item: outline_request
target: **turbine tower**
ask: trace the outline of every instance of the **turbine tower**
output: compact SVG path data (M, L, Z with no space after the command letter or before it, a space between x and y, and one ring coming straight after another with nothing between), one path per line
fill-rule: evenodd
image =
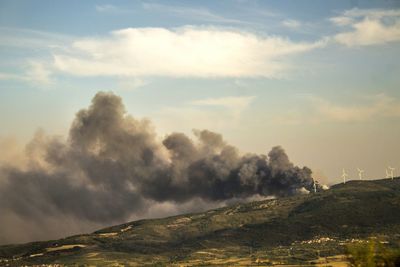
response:
M385 170L386 174L386 178L390 178L390 172L389 174L387 167Z
M346 179L348 176L347 172L346 174L344 167L342 170L342 172L343 184L347 183L346 182Z
M318 192L317 191L317 185L316 187L317 182L313 179L313 185L314 193Z
M395 168L389 166L388 168L390 171L390 177L393 181L394 177L394 172Z
M364 170L362 170L358 168L357 169L360 181L361 179L362 181Z

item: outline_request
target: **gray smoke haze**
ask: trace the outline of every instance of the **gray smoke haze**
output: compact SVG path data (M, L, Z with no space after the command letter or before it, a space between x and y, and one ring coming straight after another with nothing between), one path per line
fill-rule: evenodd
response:
M172 133L160 142L148 120L138 120L126 114L121 98L111 93L100 92L93 98L91 106L78 112L70 130L67 140L47 136L40 131L27 146L25 153L26 162L22 166L14 164L3 164L0 169L0 243L27 241L34 239L44 239L79 231L123 221L154 212L154 207L167 203L176 207L183 206L185 211L214 207L231 200L254 198L260 196L273 196L277 197L297 194L303 187L310 190L312 186L311 170L306 167L301 168L293 165L281 147L274 147L267 155L239 154L236 148L226 143L221 135L207 130L194 130L195 141L181 133Z

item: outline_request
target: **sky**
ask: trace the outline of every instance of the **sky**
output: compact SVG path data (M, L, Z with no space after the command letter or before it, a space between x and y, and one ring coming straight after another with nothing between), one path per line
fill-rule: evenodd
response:
M5 0L0 2L0 135L3 155L13 154L6 148L11 143L25 145L40 128L50 135L66 136L77 111L89 105L92 98L98 91L111 91L122 97L128 113L137 118L148 118L160 138L172 132L182 132L190 135L193 129L206 129L221 133L226 141L238 147L242 152L265 153L277 145L283 146L292 161L301 166L309 166L317 178L329 184L340 181L343 167L354 180L359 176L355 168L363 168L367 179L384 177L386 166L400 167L400 2L395 0L377 1L268 1L251 0L211 1L37 1Z

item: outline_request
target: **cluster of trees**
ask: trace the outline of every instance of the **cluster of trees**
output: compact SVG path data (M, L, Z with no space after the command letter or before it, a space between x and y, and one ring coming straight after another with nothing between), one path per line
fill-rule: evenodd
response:
M378 239L371 239L361 243L351 244L347 246L347 251L348 259L351 265L355 267L376 267L380 266L385 267L393 267L400 266L400 248L392 248L386 245Z

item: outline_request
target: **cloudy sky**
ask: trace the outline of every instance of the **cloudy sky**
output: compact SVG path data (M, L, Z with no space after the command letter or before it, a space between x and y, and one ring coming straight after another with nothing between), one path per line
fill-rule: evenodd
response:
M259 1L255 0L207 1L56 1L38 1L5 0L0 3L0 143L2 154L12 154L7 147L28 142L39 128L51 135L66 135L75 113L80 109L89 105L91 98L99 91L111 91L121 96L129 113L138 118L149 118L160 138L174 131L190 134L193 129L207 129L221 133L228 142L237 146L244 152L267 153L275 144L284 147L294 163L311 167L316 175L329 184L339 180L342 168L346 168L353 179L357 177L356 167L364 168L367 178L382 178L388 165L400 168L400 2L395 0L377 1Z

